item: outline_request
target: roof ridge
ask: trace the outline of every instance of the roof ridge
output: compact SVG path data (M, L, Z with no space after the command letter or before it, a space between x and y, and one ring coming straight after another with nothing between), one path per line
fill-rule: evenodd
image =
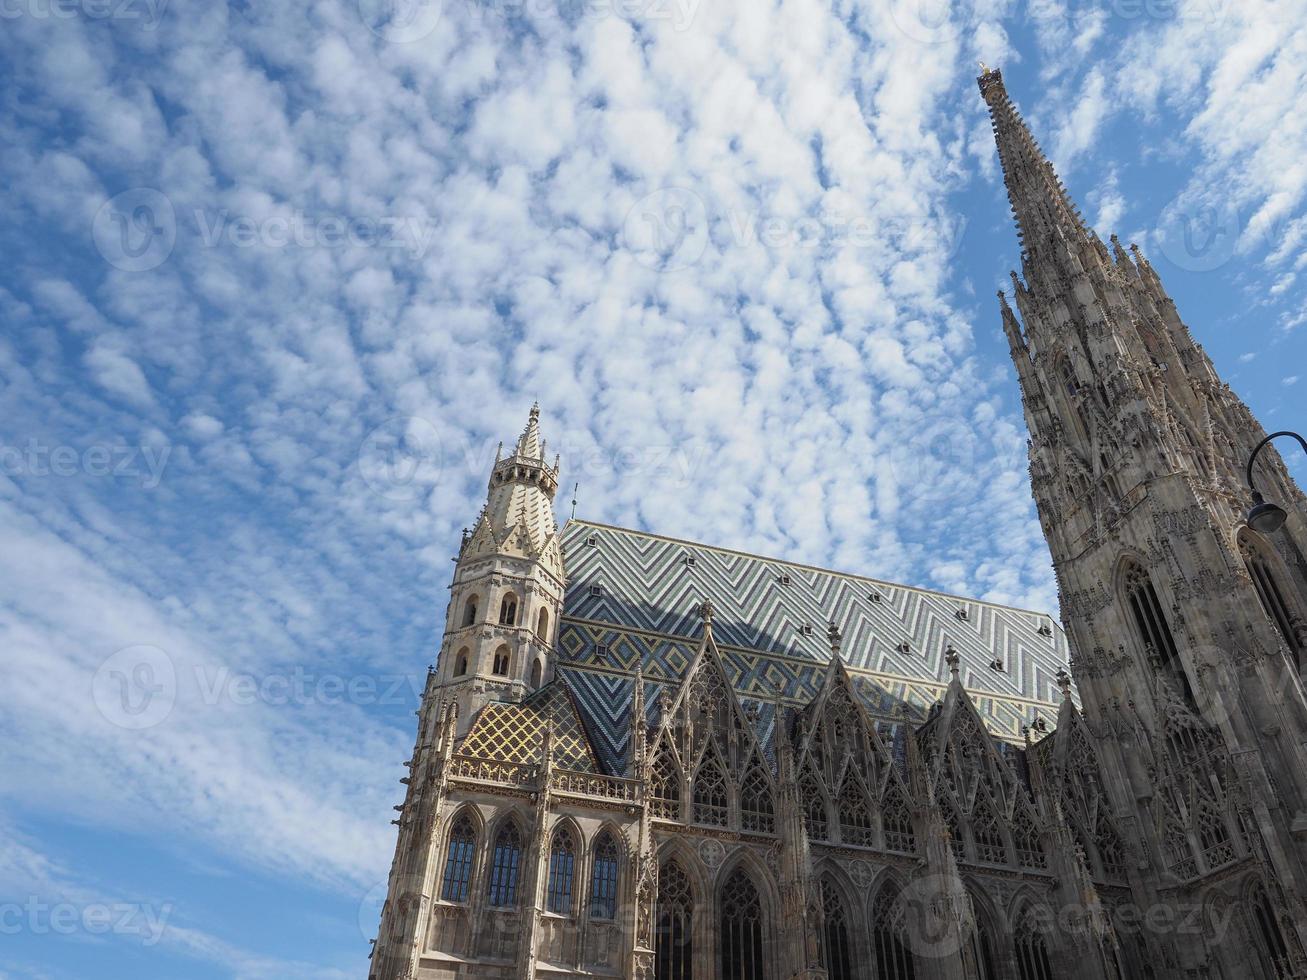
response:
M1062 630L1061 623L1055 615L1047 611L1014 606L983 599L907 584L776 557L723 547L638 529L623 527L586 519L573 517L565 521L559 535L565 534L569 525L597 528L689 546L715 552L770 562L778 564L900 589L1031 615L1047 617L1058 630Z

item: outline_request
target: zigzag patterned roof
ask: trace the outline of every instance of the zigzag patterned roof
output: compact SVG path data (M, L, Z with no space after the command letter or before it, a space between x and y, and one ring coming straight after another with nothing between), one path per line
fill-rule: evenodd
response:
M961 680L993 734L1020 743L1021 727L1037 716L1055 720L1060 697L1055 675L1068 660L1068 644L1059 624L1049 615L575 519L565 524L562 534L567 587L559 633L560 668L591 720L596 749L611 772L623 770L630 728L631 676L639 660L647 682L646 701L652 722L662 684L677 686L696 650L701 629L696 606L706 598L714 605L714 637L740 697L757 701L770 751L775 704L803 705L816 696L830 652L825 625L832 620L843 633L842 654L872 715L890 720L901 701L923 710L942 696L950 676L943 652L951 644L960 655Z

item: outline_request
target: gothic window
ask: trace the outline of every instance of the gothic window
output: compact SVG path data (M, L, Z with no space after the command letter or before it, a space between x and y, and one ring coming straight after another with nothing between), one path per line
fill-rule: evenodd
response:
M1204 860L1209 870L1221 867L1234 859L1234 851L1225 822L1213 806L1209 803L1202 803L1198 810L1196 823L1199 841Z
M1041 844L1037 830L1029 813L1024 806L1018 805L1014 814L1013 837L1019 863L1025 867L1041 869L1047 867L1047 859Z
M1016 930L1015 944L1020 980L1053 980L1054 977L1044 937L1035 929L1027 917Z
M672 860L660 868L658 883L657 910L655 925L655 980L692 980L693 946L692 942L694 901L688 877L676 861Z
M1248 907L1253 927L1254 937L1266 976L1278 980L1287 980L1291 975L1288 948L1278 919L1263 886L1259 882L1250 894Z
M949 840L956 862L966 862L965 844L959 819L955 810L951 804L944 802L941 806L941 812L944 818L949 835Z
M720 898L720 975L723 980L764 980L766 974L763 953L763 928L761 902L757 888L742 868L736 868L724 884Z
M774 808L772 792L767 777L755 759L741 787L740 800L742 828L747 831L766 833L773 833L775 828Z
M1180 878L1192 878L1196 873L1196 865L1180 814L1172 807L1168 807L1165 822L1166 829L1164 841L1164 848L1169 866Z
M804 823L809 840L828 840L828 821L825 797L815 778L808 774L800 783L799 790L804 810Z
M1000 976L997 969L991 938L992 930L988 918L982 915L979 909L979 903L972 897L972 907L976 910L974 928L970 938L973 956L978 971L977 980L999 980Z
M651 793L654 815L677 820L680 816L681 784L680 770L670 752L664 747L660 752L653 767Z
M507 676L509 672L510 660L510 651L506 644L498 648L495 652L493 660L493 673L498 676Z
M1100 812L1098 816L1095 841L1104 873L1108 878L1121 879L1125 877L1125 862L1123 846L1118 833L1105 815Z
M516 904L520 868L521 848L520 836L516 825L510 820L504 823L495 841L487 895L489 904L498 907L508 907Z
M1264 550L1245 530L1239 537L1240 553L1252 578L1260 601L1265 611L1275 624L1288 648L1296 654L1299 648L1293 625L1294 616Z
M508 593L503 598L501 604L499 621L500 625L504 625L511 626L516 625L517 613L517 599L512 593Z
M886 845L889 850L905 853L916 853L915 833L912 824L911 815L901 792L892 781L886 795L882 811Z
M840 827L841 843L869 847L873 845L873 827L865 796L853 778L847 776L841 789L837 804Z
M617 843L611 834L605 830L600 836L595 844L590 896L590 916L595 919L611 920L615 917L617 898L618 871L620 851Z
M823 928L821 938L821 962L826 969L829 980L853 980L855 975L853 970L848 917L840 894L829 879L823 879L820 885L823 915Z
M915 958L904 936L902 916L898 904L898 894L887 885L877 897L872 913L872 938L877 980L916 980L916 965Z
M560 828L554 835L550 849L546 907L548 911L563 915L570 915L572 911L572 900L576 847L572 833L567 828Z
M462 676L467 673L468 665L468 652L467 648L461 648L457 655L454 672L455 676Z
M1128 570L1125 577L1126 600L1141 641L1147 651L1158 658L1162 666L1169 669L1181 683L1187 699L1193 702L1187 677L1179 659L1175 641L1158 596L1149 576L1143 568L1133 564Z
M447 850L447 854L442 883L441 896L445 901L467 902L469 885L471 877L475 852L476 838L472 822L467 815L463 813L454 823L450 831Z
M705 755L694 780L693 793L693 811L694 821L698 823L725 827L728 821L728 800L725 776L714 752L710 749Z
M541 684L543 676L543 664L540 659L536 659L532 668L531 683L532 688L538 688Z
M474 595L465 602L463 625L465 627L471 626L476 622L477 612L478 597Z
M1075 413L1075 421L1080 431L1081 436L1087 438L1089 431L1089 427L1084 408L1080 395L1080 389L1073 368L1068 360L1064 359L1060 361L1058 369L1061 381L1065 390L1067 400Z
M973 821L973 836L978 860L991 863L1006 863L1007 859L1006 849L996 817L991 807L982 804L977 807Z
M548 643L549 638L548 634L549 628L549 614L547 609L541 608L538 615L536 632L539 639L543 642Z

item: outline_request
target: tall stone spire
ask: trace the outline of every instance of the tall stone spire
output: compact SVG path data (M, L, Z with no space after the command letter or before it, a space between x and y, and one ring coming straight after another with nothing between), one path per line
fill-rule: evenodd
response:
M991 120L1011 204L1024 250L1032 255L1051 242L1078 242L1088 235L1082 219L1058 177L1006 92L999 69L986 69L978 80L981 92L990 110Z

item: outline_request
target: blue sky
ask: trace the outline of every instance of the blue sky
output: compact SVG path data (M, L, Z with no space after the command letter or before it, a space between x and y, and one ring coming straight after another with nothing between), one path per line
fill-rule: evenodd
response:
M515 437L534 398L583 516L1041 609L1057 602L1024 474L1024 427L994 303L1017 251L975 74L978 60L1002 65L1007 83L1092 225L1143 246L1220 371L1270 427L1307 427L1303 198L1307 183L1307 7L1286 2L947 3L471 0L393 6L371 1L237 5L179 0L13 0L0 10L0 174L3 178L0 370L0 731L9 750L0 789L0 978L362 977L425 665L434 659L458 531L475 517L497 441ZM126 705L114 695L129 683L162 696Z

